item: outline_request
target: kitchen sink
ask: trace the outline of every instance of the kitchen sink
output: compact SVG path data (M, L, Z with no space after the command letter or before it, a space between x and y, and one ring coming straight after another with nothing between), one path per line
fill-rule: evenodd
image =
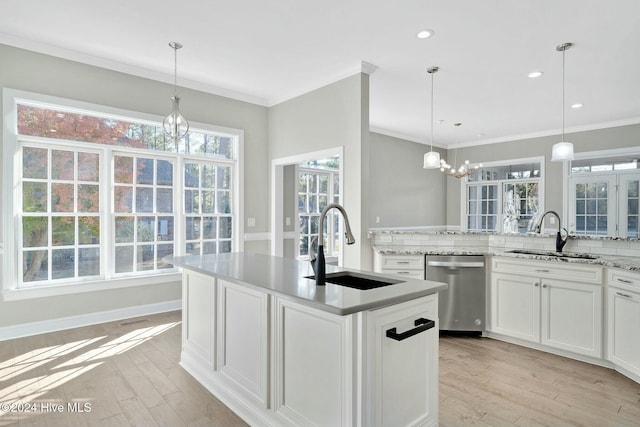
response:
M353 272L344 271L346 272L338 272L326 274L326 282L342 286L344 286L361 290L367 290L401 283L404 281L394 279L384 278ZM305 276L305 278L311 279L315 279L315 276Z
M549 256L561 258L569 258L582 259L593 260L598 258L597 256L593 256L588 254L576 253L566 253L550 251L534 250L515 249L515 250L506 251L510 253L523 254L534 255Z

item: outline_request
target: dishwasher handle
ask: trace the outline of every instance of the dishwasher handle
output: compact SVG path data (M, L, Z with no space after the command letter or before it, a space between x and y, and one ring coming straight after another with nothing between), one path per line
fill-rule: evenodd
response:
M484 267L484 262L460 262L452 261L454 262L444 261L428 261L426 266L439 267L462 268L480 268Z

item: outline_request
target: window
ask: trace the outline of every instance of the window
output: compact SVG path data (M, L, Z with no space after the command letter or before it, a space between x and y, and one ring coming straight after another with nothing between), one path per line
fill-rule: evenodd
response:
M633 148L628 154L616 154L617 150L613 150L609 152L581 153L582 157L571 162L569 170L569 231L578 235L597 236L610 236L635 238L640 237L638 233L639 195L640 173L637 160L638 154Z
M486 165L475 174L471 175L462 183L465 195L464 224L467 231L516 233L524 233L531 230L541 211L542 160L536 159L524 159L519 161L501 162Z
M309 247L319 235L318 227L320 214L327 205L333 203L339 203L339 167L337 158L301 164L298 169L298 223L299 227L298 256L304 258L309 256ZM339 256L340 243L340 215L334 210L327 212L323 245L327 256Z
M3 256L5 290L34 289L57 285L108 288L110 280L136 278L130 284L140 284L141 277L157 278L177 271L163 259L168 255L218 253L241 249L238 194L239 154L242 135L240 131L193 124L194 129L178 144L164 138L158 118L151 118L139 113L121 112L103 107L4 89L5 116L14 120L16 132L5 131L3 142L4 232L6 250L18 257Z

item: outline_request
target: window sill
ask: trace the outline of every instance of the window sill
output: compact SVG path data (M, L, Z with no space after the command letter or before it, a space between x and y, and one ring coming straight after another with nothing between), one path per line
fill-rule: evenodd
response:
M131 277L121 278L91 282L77 283L66 285L55 285L36 287L6 289L2 291L2 301L13 301L63 295L75 294L141 286L156 285L174 282L180 282L182 278L182 274L177 271L170 273L144 277Z

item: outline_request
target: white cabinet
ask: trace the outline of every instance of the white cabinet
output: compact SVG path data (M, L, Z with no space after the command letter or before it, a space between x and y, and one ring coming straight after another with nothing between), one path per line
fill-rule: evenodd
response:
M608 350L607 359L622 368L622 372L634 378L637 382L640 377L640 340L639 336L640 326L640 274L621 270L610 269L608 276Z
M371 393L369 400L371 404L370 419L365 419L363 425L372 426L419 425L423 426L438 425L438 346L437 297L434 295L405 303L392 306L367 313L369 352L369 371L367 376L369 383L364 389Z
M405 302L343 316L326 312L256 288L185 270L183 280L183 346L180 364L218 398L251 425L304 426L405 426L438 426L438 293Z
M549 262L494 258L492 264L491 287L491 308L490 331L496 333L580 354L598 358L602 358L602 315L603 311L601 278L603 268L581 264L559 265Z
M376 252L374 256L374 271L379 273L395 275L411 279L425 279L425 259L424 255L395 255L381 254Z

